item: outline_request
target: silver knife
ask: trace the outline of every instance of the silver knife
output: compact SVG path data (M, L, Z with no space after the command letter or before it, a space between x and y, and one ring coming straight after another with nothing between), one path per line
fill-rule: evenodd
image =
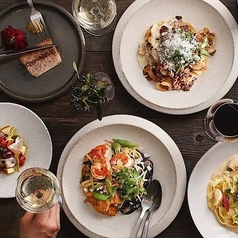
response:
M56 45L54 44L48 44L50 45L41 46L37 46L31 47L24 49L20 50L10 51L3 53L0 54L0 59L12 56L20 55L21 54L35 51L45 49L51 48L52 47Z

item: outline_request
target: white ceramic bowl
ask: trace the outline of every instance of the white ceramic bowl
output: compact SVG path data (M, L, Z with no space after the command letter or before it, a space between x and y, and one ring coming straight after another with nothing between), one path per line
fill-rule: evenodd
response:
M162 202L160 208L154 213L149 230L149 237L154 237L168 227L176 216L183 202L186 186L186 172L184 162L181 154L177 146L167 133L159 127L151 122L138 117L126 115L113 115L115 116L104 117L101 121L97 120L90 123L78 131L67 144L60 158L57 175L61 183L63 200L63 208L70 221L83 233L91 238L129 238L140 212L139 210L129 215L124 215L118 212L115 217L109 217L98 213L92 208L90 204L85 203L85 198L80 183L82 164L85 154L97 145L104 143L105 139L119 138L129 140L143 147L145 152L151 155L151 159L154 164L154 178L158 179L161 183L163 192Z
M177 1L171 0L137 0L132 3L124 13L120 19L115 30L113 41L113 60L117 74L123 85L134 98L144 105L154 110L170 114L188 114L200 111L210 106L225 95L233 85L238 75L238 55L236 54L238 45L238 26L234 18L227 8L219 1L209 0L201 1L181 0ZM145 33L150 26L155 23L169 20L176 16L182 16L183 20L189 22L196 28L201 29L207 26L210 31L215 33L217 38L216 45L217 50L213 57L208 61L208 68L203 74L198 76L198 78L190 91L186 92L180 91L175 91L163 92L156 90L154 82L148 81L144 78L142 71L137 59L137 51L139 43L143 38Z

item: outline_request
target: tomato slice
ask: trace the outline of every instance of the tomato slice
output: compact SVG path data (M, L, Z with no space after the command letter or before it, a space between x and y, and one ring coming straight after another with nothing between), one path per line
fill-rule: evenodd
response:
M229 210L229 200L228 196L223 195L222 199L222 203L228 213Z

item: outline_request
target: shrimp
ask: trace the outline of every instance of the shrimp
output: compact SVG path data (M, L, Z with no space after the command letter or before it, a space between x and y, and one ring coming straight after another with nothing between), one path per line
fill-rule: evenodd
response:
M96 162L92 164L91 169L91 174L92 174L94 178L102 180L100 179L104 179L110 174L105 163Z
M110 164L109 162L112 154L111 147L105 144L101 145L98 145L87 154L86 157L91 160L92 164L91 169L91 173L95 179L104 179L112 173Z
M133 159L130 158L127 154L123 152L120 152L116 154L111 158L110 163L113 169L113 170L118 171L119 171L124 167L131 167L133 164Z

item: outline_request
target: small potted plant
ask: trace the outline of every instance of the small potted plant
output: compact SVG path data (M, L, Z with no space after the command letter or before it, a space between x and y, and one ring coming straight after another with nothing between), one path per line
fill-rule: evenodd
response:
M92 108L95 108L97 113L97 118L102 121L103 113L103 106L111 100L114 96L114 87L109 76L102 72L94 73L96 74L89 73L85 76L80 76L78 72L76 63L73 61L73 67L76 72L77 76L77 80L71 87L71 93L72 97L71 100L71 104L75 109L80 110L80 109L87 112L90 112Z

